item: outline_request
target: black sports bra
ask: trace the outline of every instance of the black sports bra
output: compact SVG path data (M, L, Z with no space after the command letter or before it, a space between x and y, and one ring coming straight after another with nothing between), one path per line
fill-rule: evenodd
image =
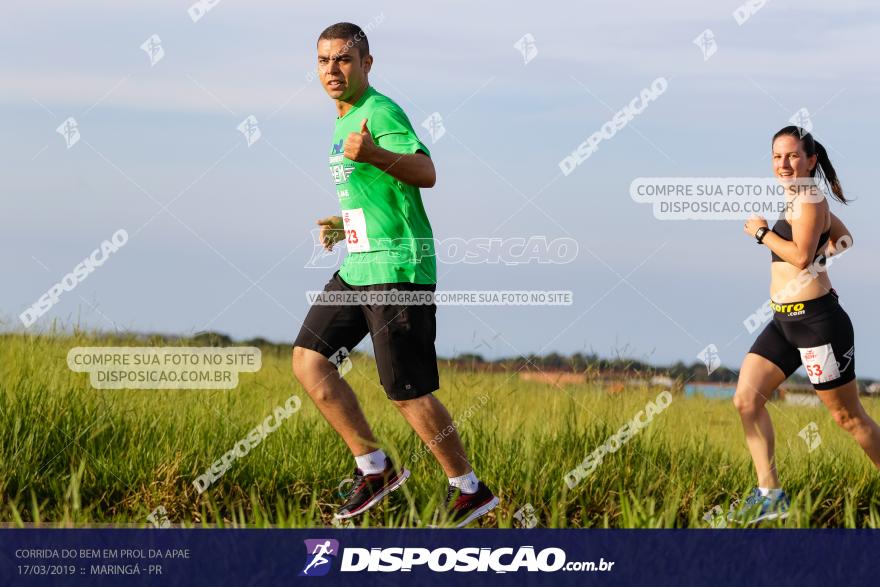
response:
M792 241L792 228L790 223L782 217L773 226L772 231L785 240ZM817 250L813 260L823 255L821 254L830 237L830 228L829 230L821 234L817 247ZM772 262L784 262L784 260L775 253L771 251Z

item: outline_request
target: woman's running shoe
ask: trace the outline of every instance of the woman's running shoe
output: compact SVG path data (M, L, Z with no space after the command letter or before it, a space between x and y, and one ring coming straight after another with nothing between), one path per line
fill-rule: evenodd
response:
M790 500L783 490L772 497L762 495L759 489L755 488L739 507L733 506L728 515L728 521L745 525L752 524L767 520L779 520L787 518L789 514Z

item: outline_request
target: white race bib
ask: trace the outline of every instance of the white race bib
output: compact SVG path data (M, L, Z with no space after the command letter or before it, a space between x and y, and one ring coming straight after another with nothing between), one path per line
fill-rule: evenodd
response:
M803 348L799 348L801 359L811 383L818 384L834 380L840 377L838 365L830 343L817 347Z
M343 210L343 217L344 229L348 251L351 252L367 252L371 250L367 231L366 222L364 212L362 208Z

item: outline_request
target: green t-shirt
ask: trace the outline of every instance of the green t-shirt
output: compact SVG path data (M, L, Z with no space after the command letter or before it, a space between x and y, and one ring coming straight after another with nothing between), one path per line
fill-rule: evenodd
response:
M407 282L421 284L436 284L436 263L432 230L417 187L406 184L370 164L351 161L343 156L345 141L351 132L359 133L364 118L375 143L380 147L399 154L413 154L420 151L430 156L429 150L419 139L405 113L395 102L370 87L344 117L337 118L329 160L331 175L335 182L343 218L348 252L339 272L340 278L352 285Z

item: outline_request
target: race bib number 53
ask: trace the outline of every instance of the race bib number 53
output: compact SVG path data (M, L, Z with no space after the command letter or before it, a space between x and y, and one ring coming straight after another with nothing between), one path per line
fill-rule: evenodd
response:
M840 377L839 367L830 343L818 347L804 348L799 348L803 364L811 383L816 384L823 383L834 380Z
M343 210L343 217L344 229L348 251L351 252L367 252L371 250L368 235L365 217L362 207L354 209Z

